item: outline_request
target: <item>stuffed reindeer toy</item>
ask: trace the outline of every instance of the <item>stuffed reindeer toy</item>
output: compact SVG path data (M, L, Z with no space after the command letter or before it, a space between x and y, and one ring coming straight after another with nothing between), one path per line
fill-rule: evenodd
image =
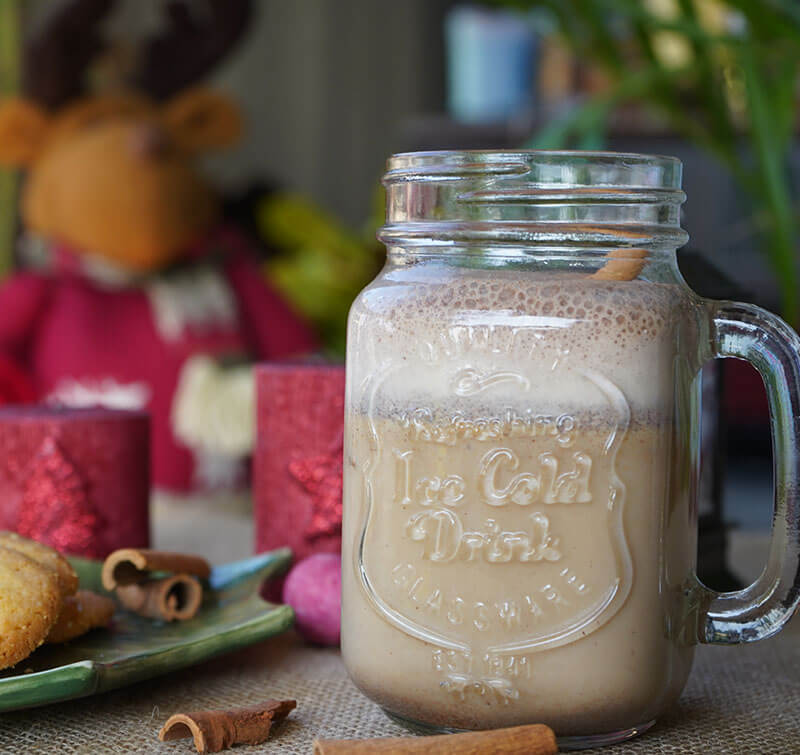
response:
M199 21L180 1L168 4L167 29L145 46L135 69L117 90L92 93L85 87L86 69L104 46L97 29L113 7L107 0L68 2L27 49L25 97L0 104L0 163L26 171L21 200L25 265L0 286L0 356L25 375L39 400L62 405L146 408L152 415L153 482L159 487L179 491L240 483L252 433L253 393L249 362L298 355L314 348L314 336L264 280L247 240L221 221L218 198L193 165L197 156L235 144L241 133L241 116L236 106L220 94L186 85L209 69L233 43L247 22L249 4L236 0L209 0Z

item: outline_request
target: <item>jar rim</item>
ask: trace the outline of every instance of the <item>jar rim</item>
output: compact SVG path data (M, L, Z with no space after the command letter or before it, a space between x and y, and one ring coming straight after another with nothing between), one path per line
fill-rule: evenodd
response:
M388 245L437 246L459 244L519 244L579 247L662 246L674 248L686 242L688 236L680 227L680 206L687 197L681 189L682 163L675 157L612 152L535 150L443 150L399 153L389 158L383 182L386 187L386 222L377 237Z
M644 153L608 150L581 150L559 149L492 149L466 148L459 149L407 150L393 153L389 159L411 156L434 155L452 155L461 154L472 155L476 154L497 155L538 155L628 158L639 160L646 160L665 161L675 163L681 163L678 157L656 153Z
M452 150L411 151L396 153L388 159L383 182L387 185L402 181L443 180L471 177L501 175L521 177L528 176L530 186L593 187L602 186L634 189L641 188L680 191L682 176L682 162L675 156L606 151L552 150L493 150L467 149Z

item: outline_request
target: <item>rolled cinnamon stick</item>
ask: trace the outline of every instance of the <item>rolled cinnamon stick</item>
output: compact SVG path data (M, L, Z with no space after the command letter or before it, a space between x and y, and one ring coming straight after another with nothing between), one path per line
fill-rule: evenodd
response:
M447 735L359 740L314 740L313 755L338 755L366 753L375 753L387 755L452 755L456 752L460 755L555 755L558 751L554 732L547 725L538 724L502 729Z
M110 591L119 586L125 586L145 582L151 572L166 572L174 574L189 574L206 580L210 576L211 570L207 561L199 556L146 549L120 549L110 554L105 560L102 570L102 582L105 589Z
M292 700L279 701L269 700L259 705L227 711L203 711L172 715L161 729L158 736L161 742L183 738L192 737L198 753L218 752L235 744L260 744L268 738L272 726L285 718L296 706L296 701Z
M173 576L117 587L116 594L123 607L142 616L168 621L189 619L195 616L202 604L203 592L201 584L195 577L184 574L171 575Z

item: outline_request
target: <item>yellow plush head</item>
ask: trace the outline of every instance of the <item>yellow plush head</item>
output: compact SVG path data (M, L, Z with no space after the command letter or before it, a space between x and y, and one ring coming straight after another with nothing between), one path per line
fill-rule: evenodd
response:
M211 189L193 167L193 158L200 153L234 144L241 134L240 110L226 98L203 89L192 89L161 106L135 94L97 96L75 102L51 114L27 100L13 99L0 105L0 165L24 167L28 172L22 198L22 220L30 230L89 254L100 256L122 268L143 272L159 269L175 260L192 241L200 237L216 219L218 208Z

